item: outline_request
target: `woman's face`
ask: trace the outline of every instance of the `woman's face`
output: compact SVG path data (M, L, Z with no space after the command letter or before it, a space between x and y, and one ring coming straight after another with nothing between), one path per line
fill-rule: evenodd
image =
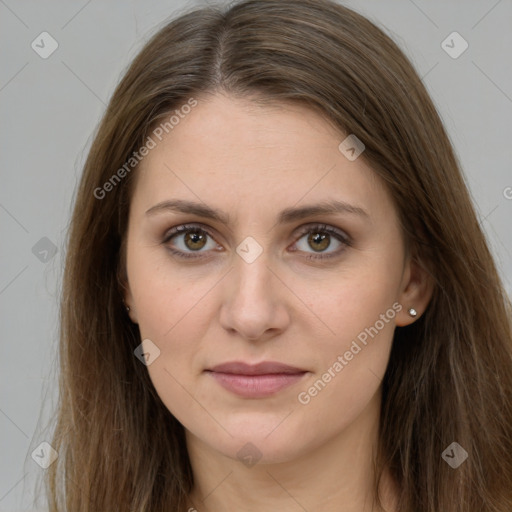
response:
M396 211L383 185L362 159L338 148L345 137L316 113L298 105L262 106L246 100L217 95L201 99L142 160L130 209L127 251L128 290L126 298L132 320L139 325L151 379L164 404L186 429L187 436L230 457L256 456L263 462L289 461L337 437L370 409L376 410L380 403L380 383L386 369L395 326L409 323L407 308L422 306L413 302L416 287L405 253Z

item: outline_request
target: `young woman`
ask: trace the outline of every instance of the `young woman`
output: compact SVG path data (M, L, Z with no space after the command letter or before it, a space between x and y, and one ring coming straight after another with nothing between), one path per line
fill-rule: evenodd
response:
M327 0L248 0L222 10L206 6L168 23L145 45L114 92L91 148L77 195L69 236L62 303L60 403L52 445L60 455L48 471L49 508L52 512L287 511L509 512L512 508L512 336L510 308L452 148L439 117L417 73L395 43L365 17Z

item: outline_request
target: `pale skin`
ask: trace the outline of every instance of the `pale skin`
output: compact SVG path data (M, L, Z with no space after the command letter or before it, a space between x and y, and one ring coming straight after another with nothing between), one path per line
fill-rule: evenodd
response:
M142 340L150 339L161 353L148 367L151 380L165 405L184 427L195 483L189 504L200 512L238 511L370 512L374 500L372 454L376 449L382 380L388 362L394 329L415 322L426 309L433 289L426 271L407 256L397 214L387 190L362 157L350 162L337 147L346 136L315 112L297 104L265 106L219 93L198 98L198 105L142 160L130 209L127 251L127 285L125 298L131 320L139 325ZM243 398L222 387L204 371L214 365L234 360L247 362L276 361L306 370L302 380L266 398ZM402 306L368 343L305 405L297 397L321 378L364 329L374 325L395 304ZM284 223L277 222L281 210L339 200L366 211L310 214ZM229 224L195 213L184 213L166 209L147 211L161 202L176 199L207 205L229 216ZM164 242L171 228L185 224L206 229L197 246L182 232ZM396 486L386 471L380 491L386 510L395 510ZM262 253L249 264L235 249L249 236L262 248ZM307 235L326 234L317 225L327 226L351 239L349 246L327 233L328 246L314 244ZM260 459L249 468L237 454L248 443ZM200 257L187 259L172 254L169 248ZM332 255L332 258L308 260L310 256ZM411 306L419 313L414 319L407 312Z

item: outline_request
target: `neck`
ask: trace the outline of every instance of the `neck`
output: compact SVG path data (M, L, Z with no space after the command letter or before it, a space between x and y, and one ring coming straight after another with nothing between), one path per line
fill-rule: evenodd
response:
M310 512L369 512L379 510L375 504L376 493L374 487L374 460L378 439L378 422L380 407L380 393L377 393L359 417L344 430L317 447L286 462L267 464L257 464L248 468L239 461L225 456L186 431L187 444L194 477L194 487L190 496L190 508L199 512L221 512L231 510L267 511L271 509L287 512L296 512L301 509ZM379 490L382 503L387 511L394 510L396 488L389 474L385 470Z

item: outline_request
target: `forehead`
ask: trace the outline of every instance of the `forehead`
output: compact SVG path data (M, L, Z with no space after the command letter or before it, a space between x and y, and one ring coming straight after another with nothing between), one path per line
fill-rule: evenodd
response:
M261 104L248 99L233 98L218 94L197 99L198 104L168 131L139 165L134 201L147 208L170 197L181 197L206 202L224 209L239 209L241 214L257 207L261 209L283 208L297 203L331 199L365 204L376 213L391 206L385 190L373 171L361 157L351 162L337 148L347 135L338 130L318 113L302 105L289 103L283 104Z

